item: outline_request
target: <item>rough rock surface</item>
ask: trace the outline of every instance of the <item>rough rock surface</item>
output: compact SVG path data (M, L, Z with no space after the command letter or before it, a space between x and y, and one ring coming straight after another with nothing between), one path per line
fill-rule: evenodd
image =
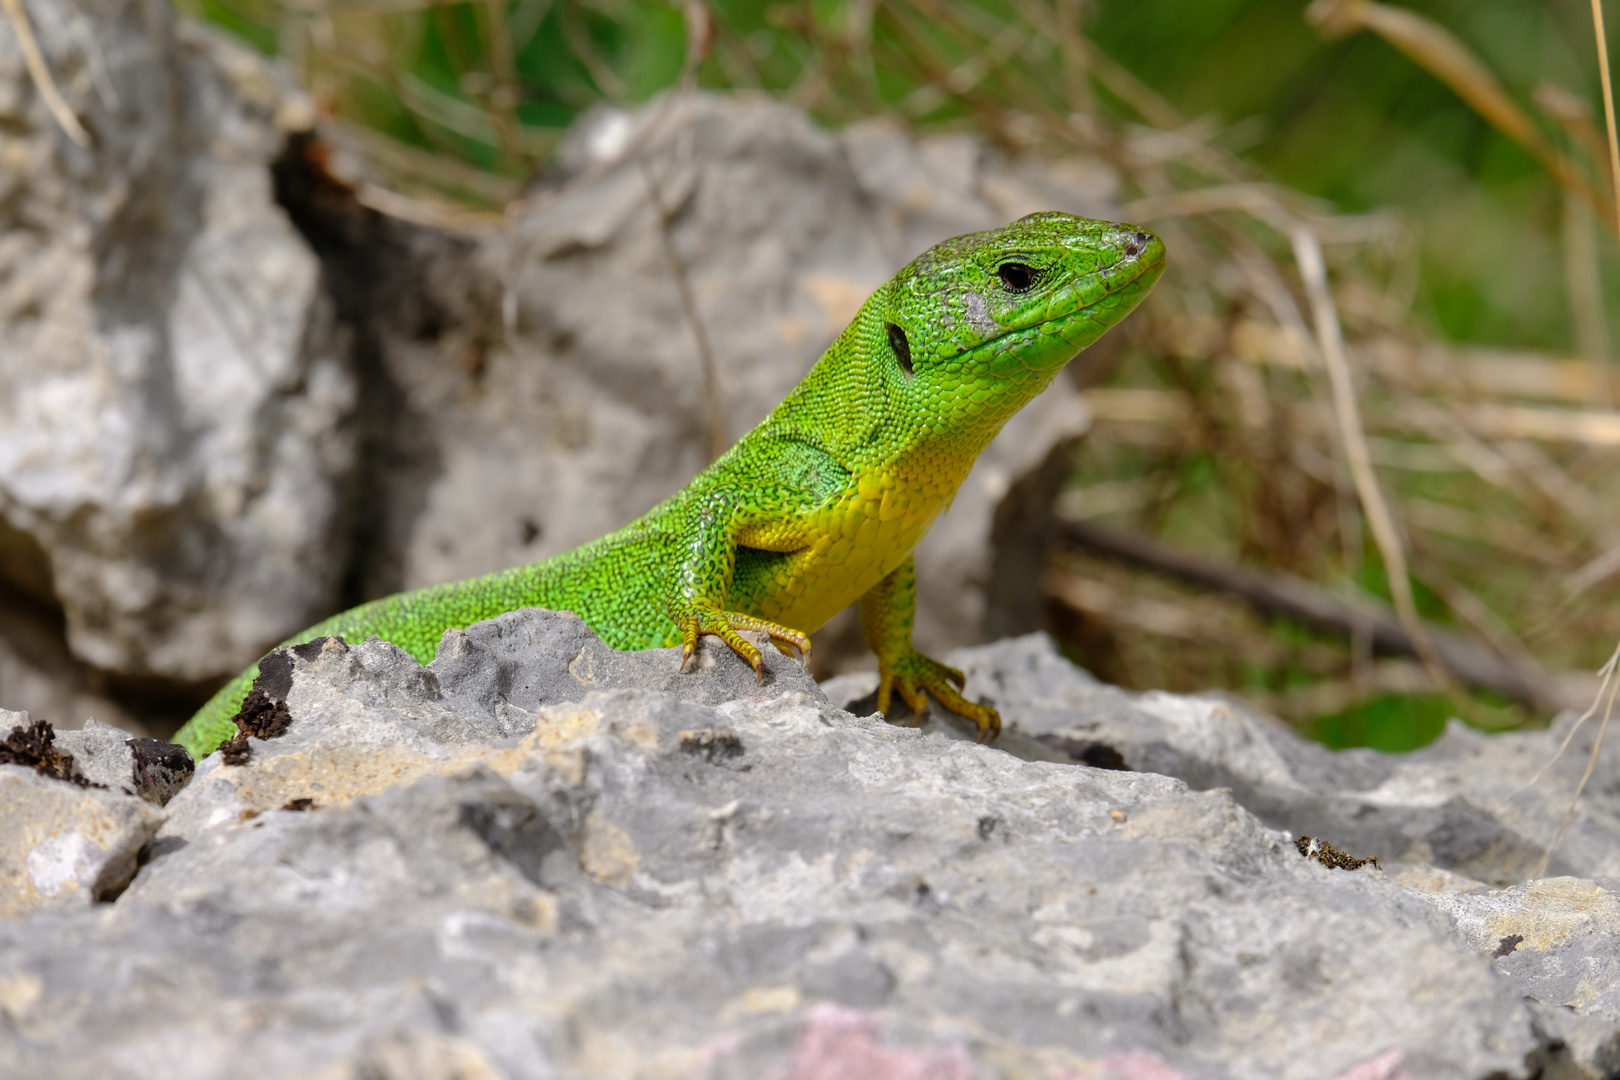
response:
M137 870L137 857L164 820L148 802L102 782L111 753L105 743L82 756L93 760L86 770L75 753L84 751L110 727L97 731L67 733L77 740L50 748L53 760L40 767L11 763L16 753L0 756L0 857L0 917L14 918L45 907L84 909L96 902L117 896ZM10 732L7 745L26 741L19 738L31 723L27 714L0 710L0 735Z
M1340 848L1377 857L1394 873L1398 864L1424 865L1497 887L1521 881L1534 874L1550 840L1555 836L1591 750L1596 724L1581 729L1539 783L1529 782L1555 755L1575 717L1566 714L1548 731L1484 735L1454 720L1437 742L1411 753L1394 756L1367 749L1336 751L1298 738L1279 721L1256 714L1238 700L1161 693L1132 694L1101 683L1063 659L1042 634L962 651L953 657L985 700L1017 720L1005 748L1031 757L1056 753L1095 763L1114 753L1128 768L1173 776L1200 790L1229 789L1237 801L1274 828L1327 839ZM1569 832L1549 861L1546 873L1620 878L1620 791L1609 790L1598 773ZM861 713L876 677L856 674L829 681L824 688L832 701ZM929 729L964 738L970 723L930 720Z
M90 782L124 794L134 795L161 806L189 781L194 771L193 762L184 748L166 741L132 735L124 730L89 719L79 730L56 731L55 744L73 757L76 771ZM0 713L0 727L6 722Z
M106 671L176 682L214 678L329 608L344 564L340 502L351 468L352 436L344 427L355 389L316 258L272 197L269 167L289 127L311 119L271 68L243 49L176 20L163 0L34 0L25 6L57 85L93 137L90 147L75 146L52 119L31 83L16 35L0 33L0 438L0 580L65 611L67 639L77 659Z
M170 806L138 877L116 902L92 912L47 911L0 925L0 1074L99 1077L133 1075L159 1061L165 1075L296 1077L830 1077L1371 1078L1608 1076L1620 1056L1615 879L1546 878L1495 891L1432 864L1339 871L1301 858L1276 799L1257 813L1243 802L1258 787L1196 787L1167 775L1073 763L1074 754L1114 764L1096 736L1130 708L1172 765L1209 764L1202 782L1245 775L1235 758L1260 761L1275 792L1316 753L1224 702L1107 692L1032 637L966 653L972 693L994 692L1009 722L1005 749L972 745L936 719L920 731L839 710L786 658L769 651L765 685L723 648L690 677L674 677L675 650L614 655L567 615L520 611L447 638L426 670L382 642L301 648L265 665L261 685L283 694L293 720L285 736L252 743L245 766L210 757ZM1318 791L1313 828L1356 854L1357 807ZM1374 791L1393 774L1357 764L1338 789ZM1389 799L1389 816L1422 819L1423 805ZM1613 799L1608 768L1593 804Z

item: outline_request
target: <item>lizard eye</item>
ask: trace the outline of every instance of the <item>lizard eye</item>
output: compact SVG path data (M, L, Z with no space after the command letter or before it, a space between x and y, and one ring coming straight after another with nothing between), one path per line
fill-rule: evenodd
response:
M914 374L908 337L902 327L892 323L887 323L887 330L888 340L900 365L908 376Z
M1037 272L1027 265L1015 262L1009 262L1000 265L997 269L997 273L1004 287L1010 292L1021 293L1028 291L1033 284Z

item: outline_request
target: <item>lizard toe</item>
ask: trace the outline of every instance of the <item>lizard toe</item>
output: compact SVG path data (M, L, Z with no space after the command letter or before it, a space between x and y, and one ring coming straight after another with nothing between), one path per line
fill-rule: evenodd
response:
M702 608L695 608L684 613L678 620L683 642L683 653L680 670L685 671L688 662L695 653L698 639L705 635L718 637L754 670L757 684L764 684L766 674L763 656L759 648L738 633L745 630L763 633L772 641L785 643L799 650L808 661L810 638L801 632L747 614Z

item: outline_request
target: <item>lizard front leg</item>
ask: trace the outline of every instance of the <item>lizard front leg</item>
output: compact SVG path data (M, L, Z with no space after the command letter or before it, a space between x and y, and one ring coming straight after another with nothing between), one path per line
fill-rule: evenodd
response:
M952 711L976 723L981 741L996 739L1002 724L995 708L968 700L958 692L965 684L965 674L917 652L912 643L916 590L914 560L909 553L903 563L860 598L859 607L865 640L879 660L880 679L876 709L887 714L894 691L921 717L927 712L927 694Z
M685 532L686 557L679 566L669 608L681 638L683 648L680 670L684 671L703 635L717 636L752 666L759 684L764 682L764 666L761 651L738 632L746 630L766 633L771 640L797 649L807 664L812 646L807 634L746 613L725 610L737 558L732 496L722 489L705 494Z

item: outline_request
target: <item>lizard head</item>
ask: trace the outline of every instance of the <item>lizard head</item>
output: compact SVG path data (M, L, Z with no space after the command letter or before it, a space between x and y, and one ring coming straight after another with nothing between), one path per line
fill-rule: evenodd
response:
M1030 215L1002 228L958 237L931 248L900 272L877 297L889 358L894 366L893 389L926 404L937 416L997 413L1002 421L1048 383L1056 371L1125 317L1144 298L1165 267L1165 249L1161 239L1135 226L1088 219L1056 211Z

